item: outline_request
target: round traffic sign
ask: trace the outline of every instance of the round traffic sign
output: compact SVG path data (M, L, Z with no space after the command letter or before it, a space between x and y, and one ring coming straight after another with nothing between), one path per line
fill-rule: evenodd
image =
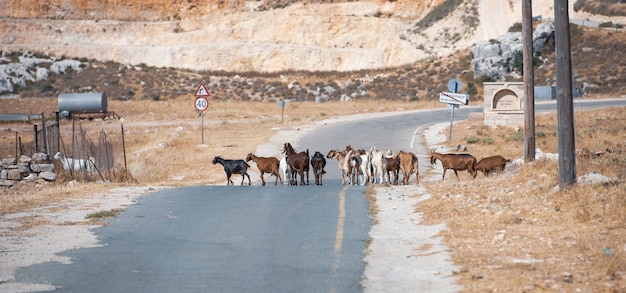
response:
M202 112L206 110L208 107L208 103L209 105L207 98L203 96L197 96L195 100L194 105L196 109L197 110Z
M450 79L447 85L450 92L454 93L458 93L461 91L462 87L462 82L459 80L455 78L451 78L453 79Z

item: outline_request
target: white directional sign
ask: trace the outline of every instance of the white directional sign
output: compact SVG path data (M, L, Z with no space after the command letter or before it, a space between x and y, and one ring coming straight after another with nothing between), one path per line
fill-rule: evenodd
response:
M451 104L462 105L468 105L469 99L469 95L467 94L462 94L446 92L440 92L439 102Z

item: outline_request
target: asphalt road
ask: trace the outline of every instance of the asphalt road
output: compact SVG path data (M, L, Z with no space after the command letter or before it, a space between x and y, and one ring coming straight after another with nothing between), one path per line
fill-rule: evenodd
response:
M62 254L72 258L73 264L48 263L32 266L19 271L16 278L18 282L33 282L50 284L58 288L57 292L361 292L361 278L364 270L363 255L371 223L367 200L362 187L341 188L340 182L330 182L325 186L276 187L272 186L210 186L179 188L157 192L140 198L138 202L110 221L109 225L95 230L102 246L68 251Z
M362 292L361 280L365 264L363 260L368 234L372 224L368 209L369 205L361 187L341 187L336 161L328 161L324 186L204 186L179 188L157 192L144 196L104 227L94 230L102 246L67 251L62 254L72 258L73 264L46 263L23 268L16 274L16 282L44 283L56 286L59 292ZM299 151L308 148L311 153L317 150L325 154L332 148L343 149L348 143L354 147L368 149L372 147L411 150L419 155L427 152L418 131L427 124L450 122L450 109L443 109L431 111L416 111L383 118L357 121L324 127L305 136L293 146ZM575 102L575 110L626 105L625 99L607 101ZM462 107L455 111L455 121L467 119L470 111L482 111L481 107ZM555 108L555 103L536 104L536 112L540 113ZM423 158L420 162L420 171L427 162ZM453 129L453 134L463 131Z

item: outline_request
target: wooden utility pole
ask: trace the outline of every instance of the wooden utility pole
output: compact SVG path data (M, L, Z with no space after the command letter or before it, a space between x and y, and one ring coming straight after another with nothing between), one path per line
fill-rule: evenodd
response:
M568 188L576 182L575 138L574 133L573 101L572 90L572 71L569 22L568 7L568 1L554 0L555 18L555 31L556 65L557 99L557 121L559 164L559 171L560 177L559 186L561 190Z
M532 4L532 0L523 0L522 13L523 54L523 73L525 100L524 125L524 159L526 163L534 161L535 157L535 119L534 96L534 70L533 65L534 61L533 38Z

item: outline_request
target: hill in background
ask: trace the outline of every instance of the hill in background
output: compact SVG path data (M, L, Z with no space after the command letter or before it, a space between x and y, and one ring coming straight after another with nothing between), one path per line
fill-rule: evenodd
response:
M16 93L23 97L57 97L59 93L88 91L97 92L106 92L110 99L127 100L164 100L181 96L192 96L199 83L206 83L212 99L223 99L245 101L276 101L281 99L318 101L348 99L380 99L412 101L438 99L438 92L446 90L447 81L451 78L459 78L465 85L463 92L471 94L471 100L482 99L482 82L493 80L487 76L475 77L471 65L473 54L468 50L451 56L431 59L412 65L382 70L365 70L350 72L314 72L288 71L276 73L246 72L225 72L195 71L172 68L158 68L145 65L130 66L113 62L101 62L79 58L81 65L78 71L68 67L64 73L52 73L45 79L34 82L26 82L25 87L16 87ZM622 31L580 27L572 24L571 34L574 86L585 89L585 95L617 96L626 95L626 83L623 62L626 58L626 34ZM555 85L555 75L554 42L549 40L535 67L535 85ZM7 56L7 60L17 61L24 53L14 53ZM508 81L521 81L521 74L507 77Z
M3 94L16 94L23 97L57 97L60 93L75 92L106 92L110 99L162 100L193 94L199 83L206 83L213 99L252 101L274 101L282 99L315 101L361 99L382 99L411 101L437 99L440 91L446 90L447 81L451 78L460 78L465 85L463 91L471 95L471 100L482 99L482 82L493 81L491 76L479 76L473 71L471 63L474 57L465 42L476 41L485 20L477 18L483 3L479 1L446 0L428 4L398 1L392 7L364 1L358 5L377 5L395 13L360 14L371 22L393 19L407 21L416 35L434 34L438 41L431 45L429 56L405 65L384 67L380 69L344 70L318 70L305 66L306 70L285 70L274 72L250 70L190 70L175 66L159 67L149 65L103 61L99 58L72 58L68 55L60 56L33 50L2 51L0 65L15 73L18 86ZM585 94L616 96L625 95L623 66L626 38L623 30L613 29L571 26L572 55L574 86L585 89ZM234 2L231 6L218 2L191 2L174 4L168 8L156 8L140 1L122 7L128 14L142 7L141 13L116 15L114 20L123 22L121 28L109 22L90 19L86 22L99 23L100 29L83 32L77 36L87 37L84 42L106 42L112 36L104 37L113 31L127 41L142 39L141 31L128 30L140 23L149 28L155 25L180 24L196 14L174 13L180 11L219 15L238 13L242 11L288 13L287 6L304 5L308 9L329 3L302 1L285 3L277 1L244 2ZM75 20L89 17L89 12L106 11L91 2L69 9L60 4L43 6L24 14L29 2L19 7L17 2L7 1L9 9L3 11L5 18L0 22L4 27L16 27L18 32L8 31L3 37L11 39L2 44L9 46L31 39L18 37L23 33L31 33L37 29L21 27L20 22L53 20L58 25L64 25L55 34L41 33L49 36L50 45L71 35L72 29L84 29ZM535 61L536 85L555 85L554 45L553 38ZM577 2L572 7L601 19L605 0ZM521 54L512 61L506 80L513 81L521 80ZM547 0L534 1L534 13L548 14L552 6ZM373 37L361 33L369 28L356 25L353 34L363 40ZM78 60L75 65L52 70L63 59ZM34 63L22 71L12 68L12 63L25 61ZM471 30L464 32L453 31L441 24L461 20L451 25ZM467 48L452 54L443 53L455 49L447 43L458 43ZM345 50L352 55L361 48L330 46L340 51ZM412 10L400 13L398 8L414 3ZM522 26L518 23L504 29L511 31L520 31ZM174 27L174 35L185 34L189 30ZM509 8L517 14L520 5L511 2ZM98 55L97 46L81 47ZM332 18L348 21L353 17L336 15ZM288 47L295 41L292 37L280 45ZM617 11L626 4L611 4L613 11ZM161 35L157 43L166 42L168 34ZM109 19L114 16L106 14L102 18ZM286 55L281 58L294 58L295 55ZM181 57L179 64L183 65L186 59ZM177 46L185 47L188 43L182 43ZM293 18L306 18L303 14ZM54 12L65 11L61 16ZM154 36L159 36L159 31L154 31ZM328 40L337 40L337 35Z

